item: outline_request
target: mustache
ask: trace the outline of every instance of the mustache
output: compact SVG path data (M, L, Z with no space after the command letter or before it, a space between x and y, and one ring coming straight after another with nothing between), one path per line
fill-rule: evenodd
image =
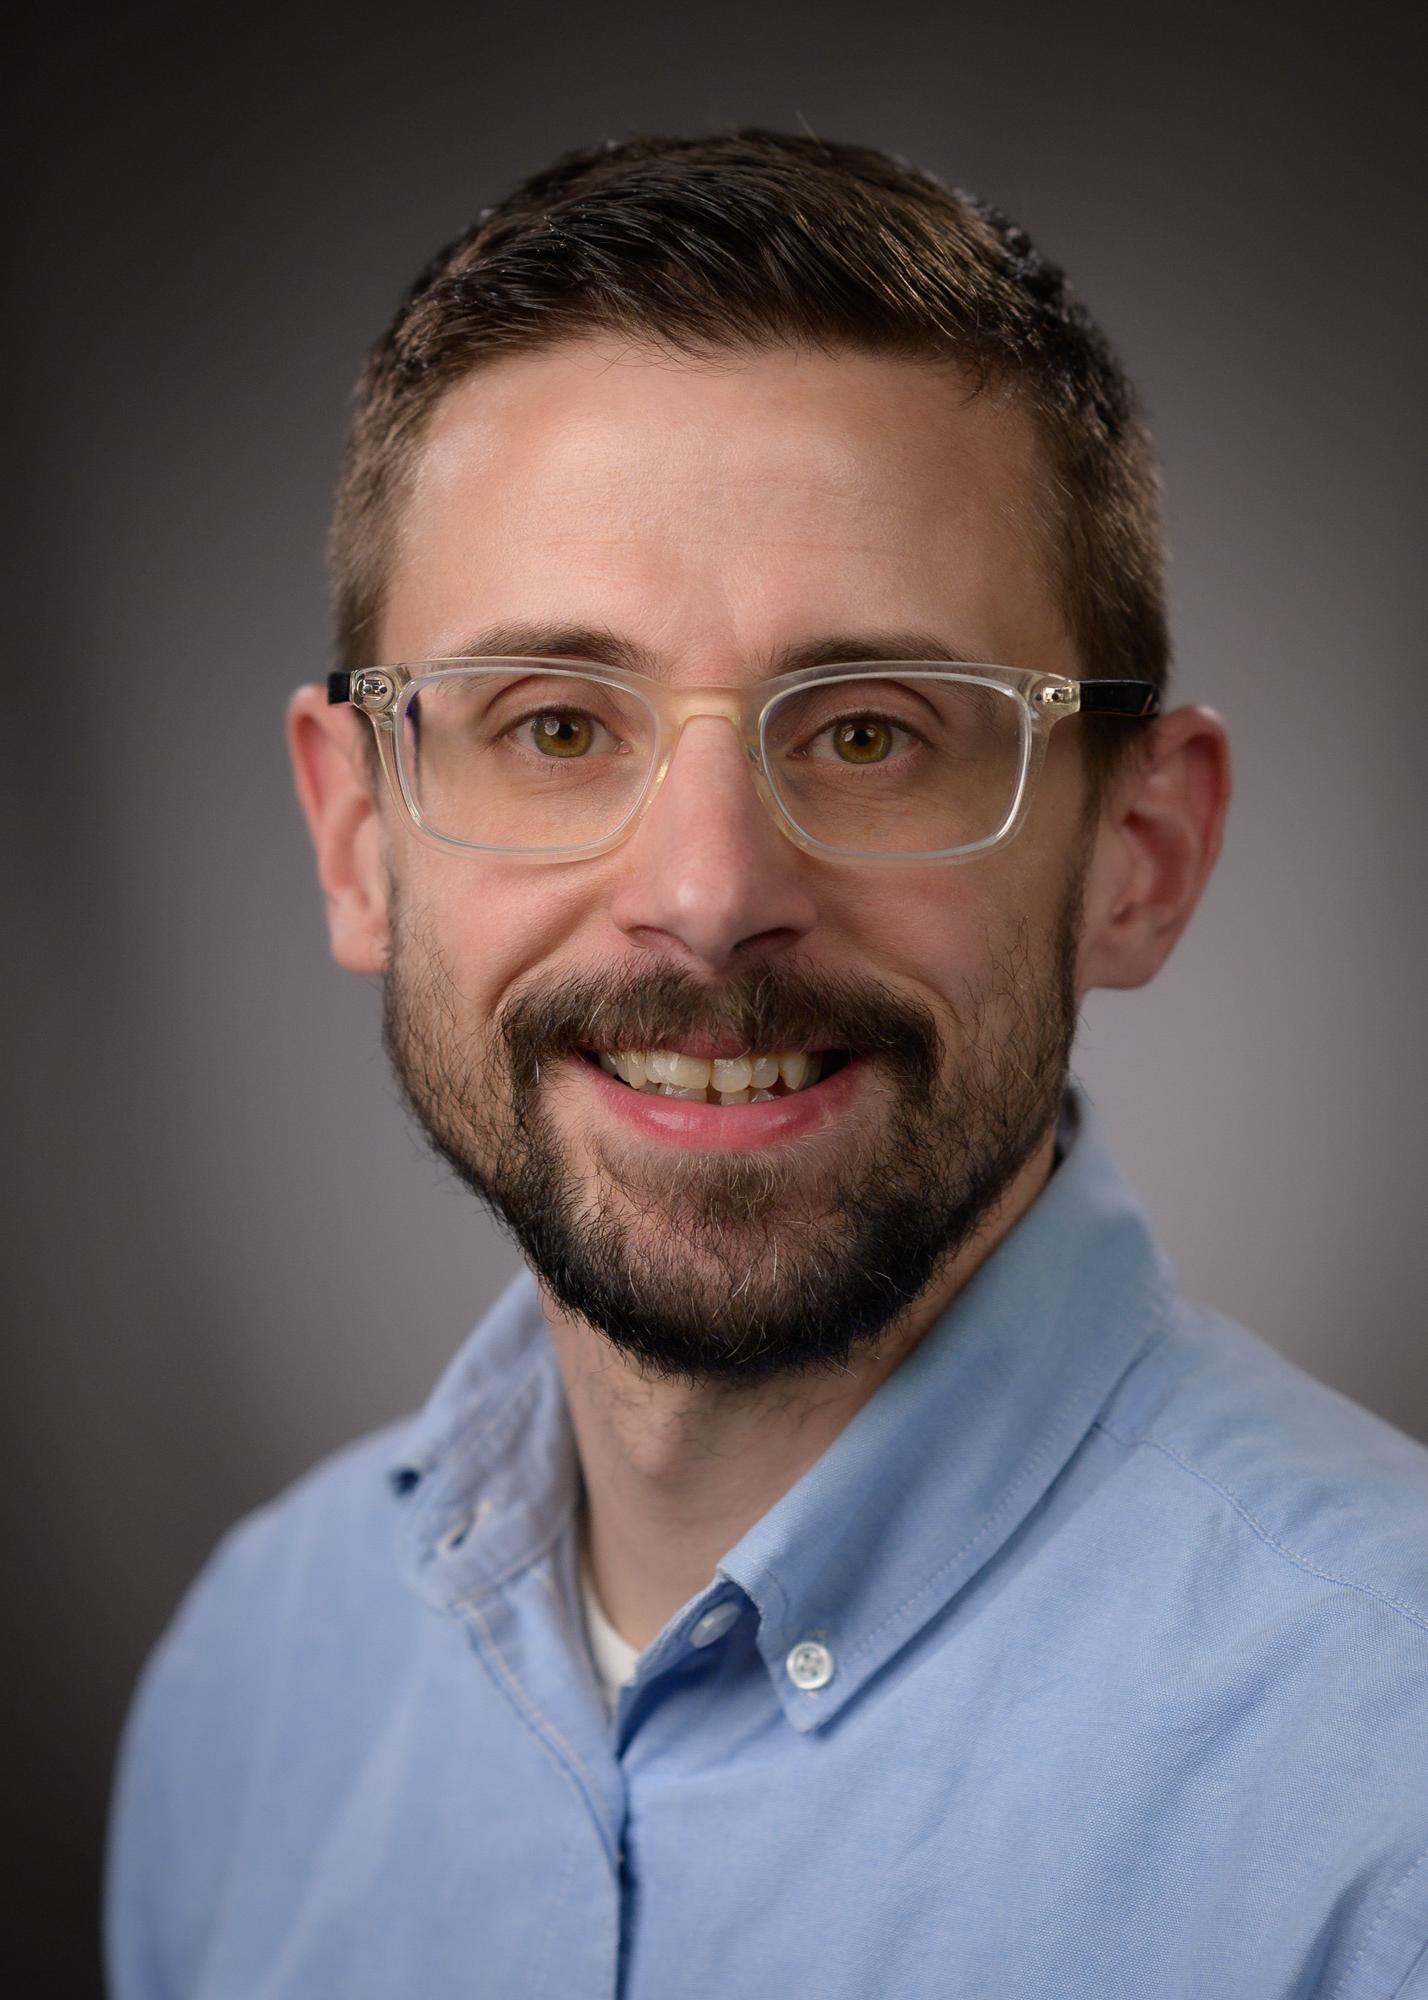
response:
M940 1072L944 1042L930 1007L866 977L821 972L791 964L758 968L713 987L674 964L571 974L507 1001L496 1019L496 1046L504 1050L509 1074L519 1090L530 1091L539 1081L539 1064L595 1047L660 1048L693 1036L729 1038L745 1049L826 1048L878 1059L904 1081L931 1087Z

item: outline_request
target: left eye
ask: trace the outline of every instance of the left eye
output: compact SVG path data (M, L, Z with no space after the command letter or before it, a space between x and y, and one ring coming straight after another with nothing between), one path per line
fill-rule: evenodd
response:
M851 765L871 765L886 761L909 735L907 731L886 719L872 716L848 717L825 727L810 743L810 754L816 757L830 757Z
M553 760L579 760L594 751L614 748L614 740L604 725L588 713L569 710L551 710L526 717L516 728L516 737L539 754Z

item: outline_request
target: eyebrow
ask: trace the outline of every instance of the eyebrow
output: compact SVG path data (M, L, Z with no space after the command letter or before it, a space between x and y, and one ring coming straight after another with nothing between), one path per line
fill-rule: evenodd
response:
M515 621L495 624L469 635L442 658L541 658L574 659L616 667L655 679L668 678L668 662L637 641L600 626ZM779 647L760 659L764 677L771 678L806 667L872 661L929 660L953 664L973 664L980 657L960 651L934 633L900 630L831 634Z

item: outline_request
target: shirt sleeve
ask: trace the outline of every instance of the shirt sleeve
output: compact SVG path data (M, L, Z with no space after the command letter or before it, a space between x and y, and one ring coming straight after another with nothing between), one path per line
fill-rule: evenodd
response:
M1428 2000L1428 1942L1423 1948L1402 1985L1395 1991L1394 2000Z
M121 1737L110 1803L104 1886L103 1934L108 2000L190 2000L201 1988L202 1972L221 1907L227 1854L241 1797L248 1746L241 1718L246 1708L244 1680L252 1681L250 1636L258 1622L243 1581L259 1515L229 1531L188 1591L140 1676Z
M164 1805L162 1691L163 1648L149 1660L125 1723L110 1804L104 1896L104 1950L109 2000L179 2000L179 1993L163 1963L159 1886L166 1871L169 1832Z
M1324 1993L1321 2000L1428 2000L1428 1849L1424 1850L1391 1884L1352 1961L1339 1980Z

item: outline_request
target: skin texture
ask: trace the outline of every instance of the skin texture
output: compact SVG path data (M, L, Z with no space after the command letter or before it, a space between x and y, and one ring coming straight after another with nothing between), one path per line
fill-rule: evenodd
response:
M686 1302L682 1371L614 1343L545 1286L546 1310L581 1455L591 1571L612 1622L640 1646L707 1580L717 1560L826 1448L1040 1191L1050 1171L1054 1106L1078 1001L1091 986L1139 986L1157 972L1190 916L1218 852L1230 781L1225 730L1207 709L1177 709L1088 823L1077 720L1057 726L1029 818L1009 845L970 863L868 868L806 853L787 839L759 801L734 733L718 718L688 722L662 788L628 840L606 854L556 866L438 851L423 844L360 757L366 720L308 687L291 698L288 728L296 785L312 833L337 963L385 981L388 1050L425 1129L472 1186L489 1195L494 1180L529 1201L538 1183L511 1179L512 1159L553 1161L572 1218L600 1218L607 1247ZM407 661L472 651L475 634L510 620L601 628L642 649L646 669L680 685L739 684L776 672L777 649L848 635L924 631L969 658L1077 675L1079 667L1050 582L1033 506L1039 471L1031 425L1005 397L973 394L949 371L889 358L776 351L697 362L593 339L496 362L459 384L437 408L402 524L377 656ZM524 1144L503 1023L551 1024L541 1002L608 990L633 1021L643 991L684 1023L707 995L710 1025L734 1023L760 975L810 1006L851 979L897 1020L930 1022L935 1072L919 1084L872 1060L819 1132L715 1164L624 1125L576 1057L548 1064L524 1096ZM881 1331L811 1372L789 1365L700 1373L700 1329L725 1360L758 1335L758 1313L720 1331L733 1267L769 1299L771 1248L795 1261L825 1223L824 1261L848 1238L871 1164L900 1156L898 1116L928 1119L971 1190L942 1259ZM1014 1131L992 1146L988 1127L1015 1101Z

